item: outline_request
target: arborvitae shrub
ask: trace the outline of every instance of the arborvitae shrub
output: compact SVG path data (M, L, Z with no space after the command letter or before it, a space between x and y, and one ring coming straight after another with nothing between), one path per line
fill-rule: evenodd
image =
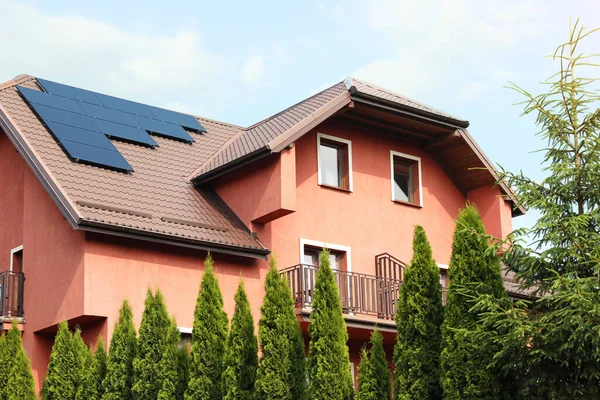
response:
M356 400L379 400L375 395L375 389L374 391L375 384L372 373L371 374L372 367L368 352L366 347L362 347L360 354L360 363L358 369L358 388L356 394Z
M401 287L396 316L397 332L397 340L394 351L395 377L395 399L400 400L433 399L441 399L441 388L439 382L439 372L441 333L441 326L443 319L442 298L439 269L432 257L432 250L422 227L416 226L413 243L413 256L410 266L405 270L403 283Z
M235 295L235 310L231 323L231 327L227 342L225 361L224 381L226 394L224 398L227 400L249 400L253 398L258 362L258 345L256 336L254 330L254 320L251 311L247 295L245 291L243 281L240 281L238 289Z
M391 376L389 370L384 347L382 335L376 327L372 333L370 341L370 349L367 353L366 347L361 350L361 357L359 369L358 388L356 400L371 400L390 399L391 393Z
M334 275L330 267L328 250L324 249L320 256L320 265L316 276L313 305L309 330L310 339L309 350L309 393L311 398L327 400L340 400L351 399L354 393L349 361L349 351L347 345L348 336Z
M6 384L0 385L0 399L5 400L37 400L37 395L35 389L35 384L31 370L30 362L24 350L20 331L15 321L5 340L0 337L0 357L2 363L0 368L7 377Z
M131 308L127 300L125 299L119 313L119 318L115 325L107 359L106 368L106 375L103 382L104 393L101 400L132 400L132 395L131 390L133 379L133 361L137 353L137 341L135 328Z
M139 330L138 351L137 356L133 362L133 385L132 390L133 398L137 400L156 399L163 385L162 359L169 342L169 335L171 324L171 319L169 318L163 297L158 289L154 295L149 288L147 294L145 304L145 308Z
M209 253L205 262L205 269L198 296L194 316L194 322L192 334L192 344L190 368L190 377L185 396L186 400L211 399L220 399L224 396L223 378L225 349L227 338L228 319L223 307L223 297L217 279L213 272L213 260Z
M179 387L180 382L178 375L179 365L177 345L180 339L180 334L175 320L173 317L167 337L167 341L164 353L160 363L160 370L162 385L158 393L158 400L177 400L177 396L180 388Z
M45 381L41 396L45 400L72 400L76 398L78 377L80 373L78 369L79 364L73 343L73 336L70 332L66 321L62 321L58 326L58 331L55 338L51 353Z
M105 345L102 336L100 336L97 342L96 347L94 354L93 378L95 387L96 398L101 399L104 393L103 382L106 376L107 366L107 355L105 349Z
M506 296L500 271L499 260L490 249L483 224L476 208L469 205L461 211L457 220L453 243L451 259L448 272L450 283L445 311L445 317L442 330L441 380L445 399L497 399L503 391L500 385L500 374L493 370L493 356L496 350L491 344L477 339L479 315L471 309L474 304L473 299L482 294L488 294L500 299Z

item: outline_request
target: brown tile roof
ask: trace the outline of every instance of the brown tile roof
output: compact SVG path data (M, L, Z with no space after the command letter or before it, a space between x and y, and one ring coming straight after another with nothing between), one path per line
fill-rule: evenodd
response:
M126 174L70 161L54 139L18 93L15 84L39 90L34 77L19 77L0 88L0 121L3 115L16 133L43 170L41 174L49 177L57 191L64 193L65 207L70 208L76 223L94 229L110 227L180 242L200 243L223 249L231 248L242 249L248 253L267 254L266 250L218 197L207 189L196 189L186 177L228 141L242 131L239 127L203 118L198 119L207 130L206 134L191 133L196 141L192 145L153 135L160 147L151 149L128 143L112 141L133 167L136 172Z

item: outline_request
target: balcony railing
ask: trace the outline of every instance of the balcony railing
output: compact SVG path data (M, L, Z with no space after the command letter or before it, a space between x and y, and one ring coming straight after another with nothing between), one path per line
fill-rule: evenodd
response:
M339 293L341 303L344 313L350 314L374 316L381 319L393 320L396 312L396 307L401 281L387 277L382 277L337 270L333 270ZM281 271L281 275L285 277L290 284L295 303L297 308L308 309L312 308L316 275L318 268L311 265L300 264Z
M4 272L0 272L0 317L10 318L13 317L23 317L23 299L24 275L22 272L3 271Z

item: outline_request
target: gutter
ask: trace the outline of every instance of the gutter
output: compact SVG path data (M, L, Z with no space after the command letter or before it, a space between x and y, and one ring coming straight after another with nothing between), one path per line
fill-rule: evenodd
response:
M82 220L78 228L84 231L122 237L150 242L158 243L206 251L210 251L216 253L234 255L248 258L261 259L266 259L270 252L268 248L260 249L244 249L239 247L228 245L222 245L211 243L200 243L196 241L183 238L172 239L168 236L157 233L130 229L91 221Z
M222 165L203 174L198 176L190 181L194 186L202 184L207 182L241 167L254 162L267 156L273 153L268 146L264 146L230 162Z

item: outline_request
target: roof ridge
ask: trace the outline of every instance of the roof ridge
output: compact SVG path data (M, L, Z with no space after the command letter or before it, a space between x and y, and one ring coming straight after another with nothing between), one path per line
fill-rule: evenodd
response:
M186 178L187 182L192 180L201 173L205 166L209 164L213 160L226 149L228 148L230 144L236 140L248 130L242 129L242 130L229 138L220 148L211 155L198 167L189 175Z
M14 78L8 81L1 83L0 84L0 90L4 90L11 87L21 84L27 81L33 79L37 79L33 76L26 74L19 74Z
M245 129L250 130L277 117L282 114L295 107L310 100L332 88L336 86L345 82L345 80L336 83L318 92L313 95L306 98L288 107L283 110L256 123Z

